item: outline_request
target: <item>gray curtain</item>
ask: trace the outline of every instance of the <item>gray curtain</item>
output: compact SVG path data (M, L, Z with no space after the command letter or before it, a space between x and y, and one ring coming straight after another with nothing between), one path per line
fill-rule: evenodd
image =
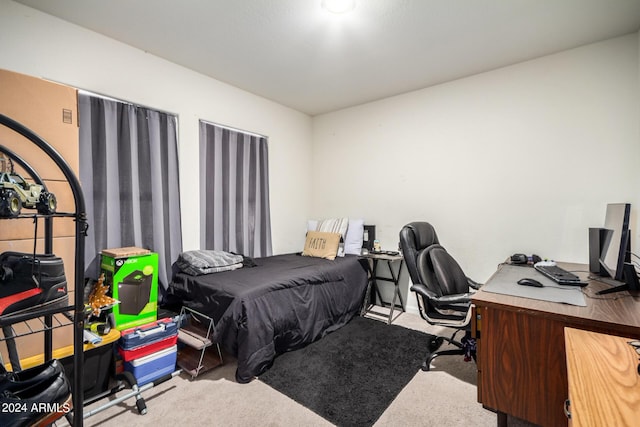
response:
M171 279L171 268L182 249L181 223L179 193L177 139L177 118L173 115L80 92L79 97L80 148L80 179L86 201L89 228L86 240L85 261L87 277L97 278L99 270L99 254L103 249L133 246L143 247L157 253L159 257L159 290L162 297Z
M268 166L268 145L265 137L238 131L200 120L200 180L201 202L201 245L202 249L223 250L253 257L272 256L269 197Z

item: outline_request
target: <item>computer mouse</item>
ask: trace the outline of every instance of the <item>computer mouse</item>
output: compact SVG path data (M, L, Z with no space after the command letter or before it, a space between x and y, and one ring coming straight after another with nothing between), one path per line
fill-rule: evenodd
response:
M536 280L531 278L523 278L516 282L520 285L538 287L543 287L543 284Z

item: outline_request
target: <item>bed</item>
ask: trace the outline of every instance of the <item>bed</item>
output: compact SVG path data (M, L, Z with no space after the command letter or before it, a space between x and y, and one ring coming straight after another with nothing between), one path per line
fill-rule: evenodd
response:
M184 305L213 318L216 324L214 338L225 350L237 358L236 380L240 383L246 383L267 370L272 364L275 357L279 354L302 347L345 325L361 308L367 285L367 273L363 261L357 255L348 255L331 260L294 254L286 254L254 259L255 266L196 276L178 272L169 287L169 293Z

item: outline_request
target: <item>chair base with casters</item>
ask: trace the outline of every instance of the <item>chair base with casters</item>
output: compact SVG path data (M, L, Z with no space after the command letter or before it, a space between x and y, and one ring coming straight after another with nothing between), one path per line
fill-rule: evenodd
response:
M464 355L466 361L473 359L476 363L475 339L472 338L470 331L465 331L465 334L461 341L456 341L455 337L462 330L456 330L449 338L442 336L435 336L430 339L428 346L428 352L425 360L421 366L421 371L430 371L431 367L431 362L437 357L441 355ZM453 345L458 348L437 351L444 343L445 341Z

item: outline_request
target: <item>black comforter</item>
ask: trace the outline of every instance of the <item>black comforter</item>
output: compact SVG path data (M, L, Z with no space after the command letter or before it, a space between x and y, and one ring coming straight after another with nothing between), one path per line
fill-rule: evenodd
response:
M299 348L346 324L360 310L367 284L367 274L358 257L349 255L331 260L288 254L255 259L256 267L199 276L193 276L182 273L177 274L170 286L169 293L180 299L184 305L213 318L216 324L214 338L224 349L237 357L238 365L235 379L242 384L248 382L269 368L277 354Z

